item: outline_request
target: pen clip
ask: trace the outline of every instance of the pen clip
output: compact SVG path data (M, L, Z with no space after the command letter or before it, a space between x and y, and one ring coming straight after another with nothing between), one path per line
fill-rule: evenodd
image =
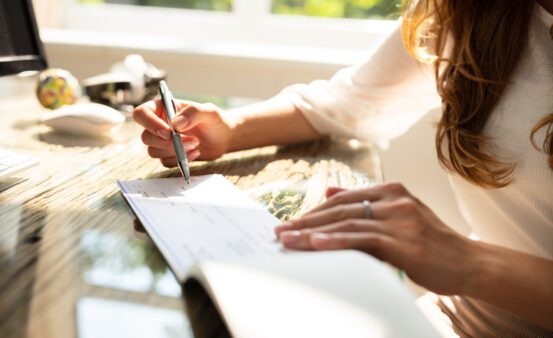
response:
M176 118L177 113L178 113L176 105L173 98L171 96L171 99L170 99L173 109L175 116Z
M178 132L174 129L173 122L174 118L176 117L178 113L176 105L173 98L171 96L170 100L173 108L174 117L173 115L173 120L171 120L171 127L173 130L173 131L177 133Z

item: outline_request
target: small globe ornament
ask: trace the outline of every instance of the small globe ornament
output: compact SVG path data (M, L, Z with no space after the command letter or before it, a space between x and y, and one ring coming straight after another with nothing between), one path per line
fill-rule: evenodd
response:
M78 81L69 71L61 69L48 69L41 72L39 75L36 91L37 97L40 103L45 107L53 110L65 105L70 105L75 103L81 95L81 89Z

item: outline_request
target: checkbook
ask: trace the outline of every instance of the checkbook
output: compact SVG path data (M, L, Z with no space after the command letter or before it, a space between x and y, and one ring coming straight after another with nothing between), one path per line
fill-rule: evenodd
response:
M280 222L262 206L221 175L192 176L189 186L181 177L117 182L125 199L164 257L181 285L193 330L228 330L227 334L236 337L338 337L404 337L409 336L440 337L415 305L415 298L399 279L385 264L366 254L357 251L299 252L284 250L275 237L274 228ZM202 325L195 327L195 318L202 318L210 307L223 325ZM204 336L221 332L200 332Z

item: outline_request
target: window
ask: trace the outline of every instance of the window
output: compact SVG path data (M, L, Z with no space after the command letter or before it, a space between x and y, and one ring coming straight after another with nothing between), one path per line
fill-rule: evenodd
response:
M232 10L232 0L80 0L80 3L87 4L101 3L114 4L121 4L145 6L166 7L173 8L194 9L218 11L228 12Z
M140 53L148 61L170 73L174 93L253 97L262 98L269 97L291 83L304 83L316 78L327 78L340 68L363 60L399 23L388 19L398 17L400 0L35 0L38 4L55 3L64 8L57 29L46 32L49 40L57 46L56 62L77 68L81 66L80 58L90 58L82 77L92 75L119 61L128 53Z
M247 47L260 49L260 46L289 46L351 51L366 51L371 48L395 27L396 23L390 20L399 17L401 0L54 0L66 2L66 8L63 25L67 29L126 34L140 38L150 37L146 46L150 48L155 42L160 45L159 37L176 40L169 44L175 46L192 46L205 50L219 44L218 46L233 44L237 48ZM302 51L298 57L311 58L307 54L323 55L319 52ZM123 38L127 42L133 39Z
M272 0L272 13L276 14L297 15L338 18L377 19L394 19L398 17L400 13L401 0Z
M272 0L271 11L274 14L289 15L298 15L320 17L370 19L384 19L397 18L400 11L401 0ZM232 11L233 4L233 0L78 0L84 4L100 3L115 4L120 4L174 8L193 9L228 12Z

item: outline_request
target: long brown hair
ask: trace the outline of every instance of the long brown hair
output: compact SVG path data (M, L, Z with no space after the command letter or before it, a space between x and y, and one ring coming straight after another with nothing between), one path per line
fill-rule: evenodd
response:
M470 0L406 0L402 26L404 43L409 53L420 60L434 62L438 91L442 99L443 114L437 126L436 145L440 163L450 170L454 170L466 179L480 186L491 188L502 187L510 183L514 165L490 152L490 141L483 133L483 129L505 89L526 47L535 1L526 0L494 1ZM553 171L553 114L549 114L537 123L531 132L532 145L538 147L534 137L539 129L547 126L546 138L541 148L549 155L549 165Z

